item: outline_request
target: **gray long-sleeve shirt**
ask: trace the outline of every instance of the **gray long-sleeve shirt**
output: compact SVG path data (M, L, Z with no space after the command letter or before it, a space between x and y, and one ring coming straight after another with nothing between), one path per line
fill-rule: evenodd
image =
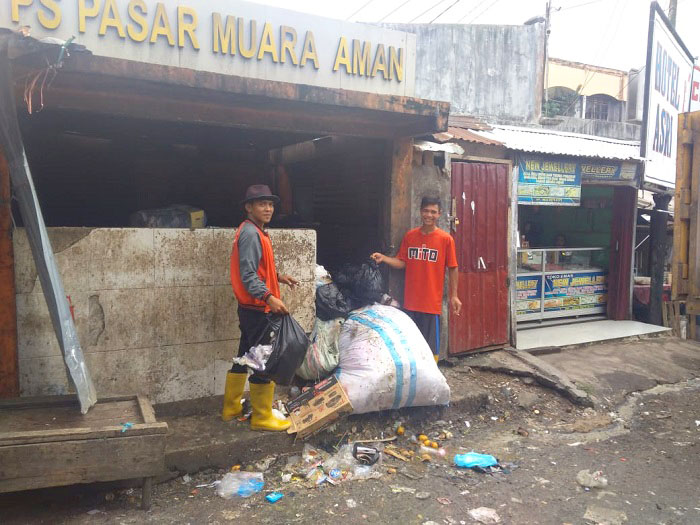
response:
M256 225L246 220L242 225L238 238L239 269L242 282L248 292L255 298L262 300L269 294L269 290L258 274L259 263L262 256L262 247Z

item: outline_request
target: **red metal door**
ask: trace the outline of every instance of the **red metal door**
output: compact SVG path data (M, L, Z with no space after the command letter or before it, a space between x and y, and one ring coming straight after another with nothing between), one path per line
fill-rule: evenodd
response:
M508 268L508 232L509 200L508 196L509 178L508 166L504 164L490 164L454 162L452 166L452 192L456 222L453 232L455 240L459 273L459 296L463 306L462 315L456 316L450 314L449 335L449 354L456 354L508 343L508 307L509 303Z

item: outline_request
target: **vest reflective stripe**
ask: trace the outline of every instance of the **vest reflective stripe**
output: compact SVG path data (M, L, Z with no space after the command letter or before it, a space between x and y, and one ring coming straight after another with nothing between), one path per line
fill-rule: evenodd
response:
M280 290L271 242L269 236L254 224L250 221L246 220L241 224L237 230L233 245L231 256L230 265L231 282L234 294L239 304L244 307L257 309L269 312L270 308L265 302L250 295L244 285L240 275L240 270L238 246L238 239L243 225L247 222L254 225L261 243L262 251L262 255L258 267L257 274L274 297L280 298Z

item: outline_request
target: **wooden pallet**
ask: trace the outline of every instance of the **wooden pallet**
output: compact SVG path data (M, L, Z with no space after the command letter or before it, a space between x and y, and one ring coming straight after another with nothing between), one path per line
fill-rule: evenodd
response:
M164 455L167 423L157 423L152 406L146 398L141 396L124 396L101 399L83 416L75 396L53 396L38 398L22 398L0 401L0 493L65 485L119 480L143 477L142 507L150 507L152 478L164 472Z

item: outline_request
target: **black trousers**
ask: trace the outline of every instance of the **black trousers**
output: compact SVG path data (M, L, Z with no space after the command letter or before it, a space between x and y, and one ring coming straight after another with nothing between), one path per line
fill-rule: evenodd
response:
M412 319L423 335L430 348L434 355L439 355L440 349L440 316L436 314L432 314L408 310L402 310Z
M270 334L268 328L268 322L267 315L262 311L241 307L239 304L238 309L239 324L241 336L238 352L238 357L242 357L254 346L258 344L268 344L270 341ZM265 384L271 382L253 372L249 379L249 383L260 384ZM249 368L243 365L233 364L230 372L237 373L247 373Z

